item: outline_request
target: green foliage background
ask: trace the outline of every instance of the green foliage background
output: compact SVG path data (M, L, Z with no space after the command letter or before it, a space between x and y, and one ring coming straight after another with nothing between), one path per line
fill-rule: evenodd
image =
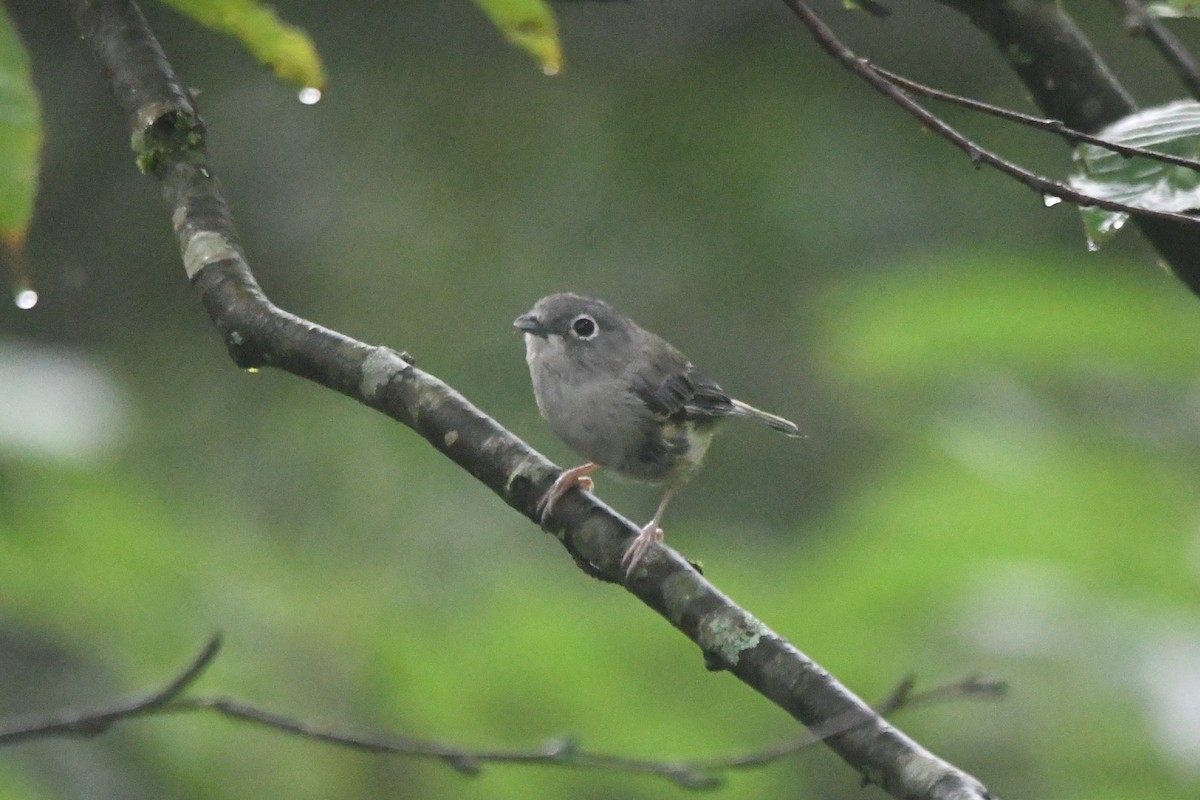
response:
M567 68L547 79L466 4L294 4L278 11L313 34L330 73L326 99L310 108L235 46L160 8L146 9L176 67L199 95L217 165L259 280L280 305L352 336L404 350L561 464L572 458L537 418L512 320L542 294L565 288L600 294L676 343L739 397L797 420L809 437L798 442L731 424L669 514L667 536L721 587L866 697L879 697L910 672L928 685L978 672L1013 685L1003 704L958 704L906 714L900 725L1006 797L1182 799L1200 790L1200 661L1198 504L1200 307L1133 237L1088 255L1077 216L969 164L825 59L778 4L567 4L558 10ZM583 578L558 545L399 425L286 374L237 372L187 287L164 213L127 149L128 134L68 22L34 2L9 4L28 42L48 124L42 193L28 243L28 269L43 297L34 312L0 305L0 716L101 701L156 685L218 629L227 646L199 688L353 730L386 730L484 747L527 746L568 733L594 749L670 759L744 752L796 735L790 719L726 675L706 673L693 647L619 589ZM468 780L437 764L357 755L201 717L128 723L93 741L45 741L8 749L0 760L0 798L657 797L684 793L652 778L498 766ZM984 40L957 17L931 4L902 3L887 22L826 8L849 42L879 62L956 91L1023 108L1022 92ZM731 776L718 797L879 797L820 747L779 765ZM1145 44L1127 42L1108 4L1079 4L1085 23L1145 104L1176 94ZM991 145L1059 175L1070 169L1065 146L946 111ZM59 366L95 390L76 394L46 380L44 405L13 401L14 365ZM46 420L65 438L98 414L96 395L118 408L102 446L54 449L29 431ZM599 477L600 496L635 520L652 513L655 491Z

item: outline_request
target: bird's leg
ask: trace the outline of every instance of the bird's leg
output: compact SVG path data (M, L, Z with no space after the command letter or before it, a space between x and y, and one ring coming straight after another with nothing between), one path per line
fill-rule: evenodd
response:
M594 485L593 480L587 476L591 472L599 468L600 464L589 462L582 465L563 471L538 503L536 509L540 516L541 523L545 524L559 499L572 488L577 486L586 491L591 491Z
M660 525L661 518L675 490L672 486L666 491L652 519L643 527L638 535L629 546L621 560L627 578L631 575L651 545L662 541L664 537L664 532Z

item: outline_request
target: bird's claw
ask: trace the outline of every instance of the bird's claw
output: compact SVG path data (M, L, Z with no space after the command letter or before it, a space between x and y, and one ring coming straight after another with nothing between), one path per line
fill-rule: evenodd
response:
M584 491L592 491L594 487L594 482L580 467L563 471L539 501L535 509L542 526L546 525L557 503L571 488L578 487Z
M630 577L652 545L662 542L664 537L664 531L655 520L645 526L629 546L621 560L621 565L624 570L626 578Z

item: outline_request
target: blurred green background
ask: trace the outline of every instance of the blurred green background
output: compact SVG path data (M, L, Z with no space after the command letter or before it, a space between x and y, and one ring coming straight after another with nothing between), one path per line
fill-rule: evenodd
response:
M567 69L548 79L465 2L394 3L280 2L281 15L312 33L332 76L325 100L310 108L233 44L153 5L146 13L208 120L213 155L257 276L279 305L357 338L401 349L562 465L574 459L538 419L512 319L544 294L566 288L600 295L674 342L738 397L798 421L808 437L797 442L731 423L666 518L669 543L703 564L712 581L864 696L877 699L909 673L928 686L978 673L1012 684L1004 703L960 703L902 714L900 726L1007 798L1187 798L1200 791L1200 307L1131 232L1097 255L1085 252L1078 215L968 162L824 57L779 2L568 4L558 8ZM126 129L60 5L8 3L30 45L49 127L43 184L26 265L42 296L32 312L0 303L0 716L36 713L146 690L170 676L216 630L226 647L197 688L350 730L387 730L479 747L521 747L566 734L595 749L664 760L741 753L796 735L793 721L728 675L705 672L696 648L620 589L584 578L560 546L397 423L289 375L237 371L189 289L155 188L135 170ZM0 756L0 798L659 797L685 793L660 779L531 767L491 767L471 780L435 763L353 754L203 716L129 722L92 741L36 741ZM859 52L920 80L1026 110L1022 89L979 33L935 3L897 0L889 20L817 6ZM734 774L713 797L880 797L822 747L770 767ZM1143 104L1178 95L1146 43L1127 39L1109 3L1070 4ZM1071 168L1059 142L939 108L985 143L1058 176ZM650 517L658 493L599 476L598 494L636 521Z

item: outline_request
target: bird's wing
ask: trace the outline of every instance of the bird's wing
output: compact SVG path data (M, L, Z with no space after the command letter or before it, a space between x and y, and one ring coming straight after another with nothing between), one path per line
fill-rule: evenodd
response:
M728 416L734 409L730 398L717 383L698 370L677 351L667 346L663 348L655 348L657 355L646 360L643 367L633 375L632 386L633 392L652 414L660 419L699 420Z

